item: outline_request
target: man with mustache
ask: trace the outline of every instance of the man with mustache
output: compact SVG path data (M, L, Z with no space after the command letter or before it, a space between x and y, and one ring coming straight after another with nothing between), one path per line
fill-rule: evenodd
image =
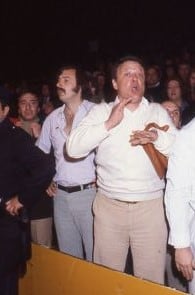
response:
M164 276L167 234L167 230L164 213L163 200L164 179L160 179L149 158L142 146L147 143L153 143L160 152L167 156L175 137L176 130L167 112L158 103L149 103L144 97L145 76L142 62L136 57L127 56L117 61L113 67L112 80L113 86L117 93L116 100L108 104L103 103L94 107L84 119L79 126L72 131L66 145L69 156L77 158L86 156L96 147L97 181L98 191L93 205L94 217L94 261L98 263L120 271L124 271L129 246L131 247L134 275L143 278L160 283L164 283ZM170 129L166 132L154 128L148 131L144 131L146 124L156 122L160 126L168 125Z
M93 152L87 156L77 160L72 159L63 153L64 144L72 128L75 128L93 106L93 103L83 99L85 82L83 72L77 66L69 65L60 69L56 86L59 98L63 102L62 106L58 108L49 115L44 122L40 136L36 143L44 152L49 153L52 147L53 147L56 164L56 174L52 182L47 191L50 197L54 197L54 221L56 229L58 243L60 251L67 253L80 258L85 258L90 261L92 260L93 238L93 226L92 205L95 195L95 177L94 154Z

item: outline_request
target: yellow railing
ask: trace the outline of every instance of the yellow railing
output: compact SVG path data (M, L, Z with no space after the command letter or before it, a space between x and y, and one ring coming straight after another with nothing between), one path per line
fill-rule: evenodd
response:
M156 284L122 273L91 263L78 259L62 253L33 244L32 247L32 258L28 263L27 273L24 278L20 280L20 290L19 295L144 295L165 295L184 294L184 293Z

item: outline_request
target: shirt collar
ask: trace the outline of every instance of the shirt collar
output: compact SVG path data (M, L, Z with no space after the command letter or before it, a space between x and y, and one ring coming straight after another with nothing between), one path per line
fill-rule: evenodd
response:
M139 105L139 106L143 105L148 106L149 105L149 101L143 96ZM120 101L118 96L117 96L114 102L114 105L118 104Z

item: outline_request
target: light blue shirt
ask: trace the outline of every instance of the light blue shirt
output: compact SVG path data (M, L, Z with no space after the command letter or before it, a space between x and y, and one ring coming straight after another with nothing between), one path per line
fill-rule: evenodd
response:
M53 146L56 164L56 174L54 178L54 181L64 186L71 186L83 184L95 181L95 179L94 150L86 157L77 160L73 159L66 159L63 152L65 143L67 139L67 135L64 130L66 125L66 121L64 113L65 105L63 105L52 112L45 120L42 128L41 133L36 143L37 146L46 153L50 153L52 145ZM78 109L74 117L72 129L75 128L86 115L93 106L94 104L86 100L84 100Z

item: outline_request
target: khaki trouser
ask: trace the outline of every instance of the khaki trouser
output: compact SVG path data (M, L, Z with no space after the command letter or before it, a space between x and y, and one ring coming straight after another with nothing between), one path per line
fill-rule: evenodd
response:
M48 218L37 219L35 220L31 220L31 238L33 242L49 247L53 246L52 245L52 222L53 218L52 217L48 217Z
M167 229L164 212L163 202L162 198L146 201L137 202L136 204L132 203L123 202L116 200L110 199L98 193L95 199L93 207L95 217L94 218L94 234L95 238L94 245L94 262L120 271L124 271L129 246L131 247L133 262L133 270L135 276L153 281L159 283L164 284L165 263L167 239Z

